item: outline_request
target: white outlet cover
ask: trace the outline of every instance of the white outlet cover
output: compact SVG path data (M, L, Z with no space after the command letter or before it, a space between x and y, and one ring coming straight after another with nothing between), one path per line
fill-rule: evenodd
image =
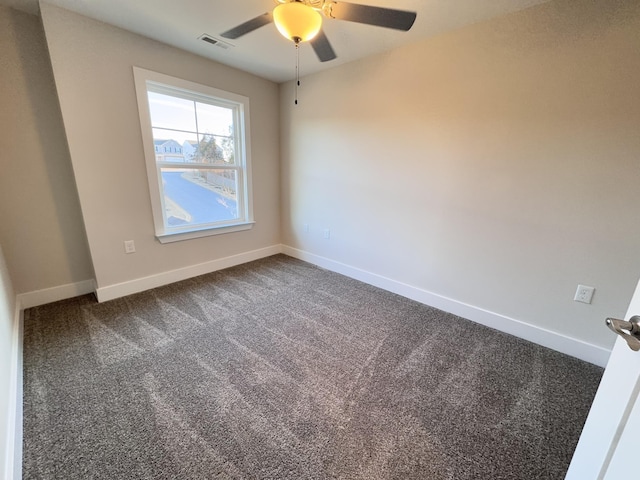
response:
M595 289L595 288L590 286L578 285L574 299L575 301L588 304L592 304L591 303Z
M124 241L124 245L125 253L129 254L130 253L135 253L136 249L135 248L135 244L133 240L127 240L129 241Z

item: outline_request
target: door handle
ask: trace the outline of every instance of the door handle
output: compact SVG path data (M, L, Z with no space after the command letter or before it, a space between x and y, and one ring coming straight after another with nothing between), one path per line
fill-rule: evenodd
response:
M627 321L611 318L606 318L606 325L617 334L624 338L630 348L634 351L640 351L640 316L638 315L633 316Z

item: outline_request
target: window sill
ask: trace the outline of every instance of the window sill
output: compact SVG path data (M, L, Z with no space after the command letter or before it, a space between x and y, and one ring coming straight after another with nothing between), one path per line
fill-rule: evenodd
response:
M208 227L203 229L180 232L176 232L160 234L157 234L156 237L162 244L175 242L210 236L230 233L242 231L251 229L255 223L254 221L247 222L228 226L216 227Z

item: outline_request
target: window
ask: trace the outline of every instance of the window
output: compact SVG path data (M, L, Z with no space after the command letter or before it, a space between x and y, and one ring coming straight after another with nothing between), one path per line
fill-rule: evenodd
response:
M163 243L185 239L249 229L253 225L251 193L249 134L249 100L245 97L162 74L134 67L134 73L156 237Z

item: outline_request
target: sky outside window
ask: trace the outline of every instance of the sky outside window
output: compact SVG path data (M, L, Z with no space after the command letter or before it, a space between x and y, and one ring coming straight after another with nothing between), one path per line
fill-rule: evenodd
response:
M154 131L154 139L172 139L182 144L186 141L194 141L194 133L209 134L225 137L229 137L233 130L233 109L179 98L155 92L149 91L148 96L151 121Z

